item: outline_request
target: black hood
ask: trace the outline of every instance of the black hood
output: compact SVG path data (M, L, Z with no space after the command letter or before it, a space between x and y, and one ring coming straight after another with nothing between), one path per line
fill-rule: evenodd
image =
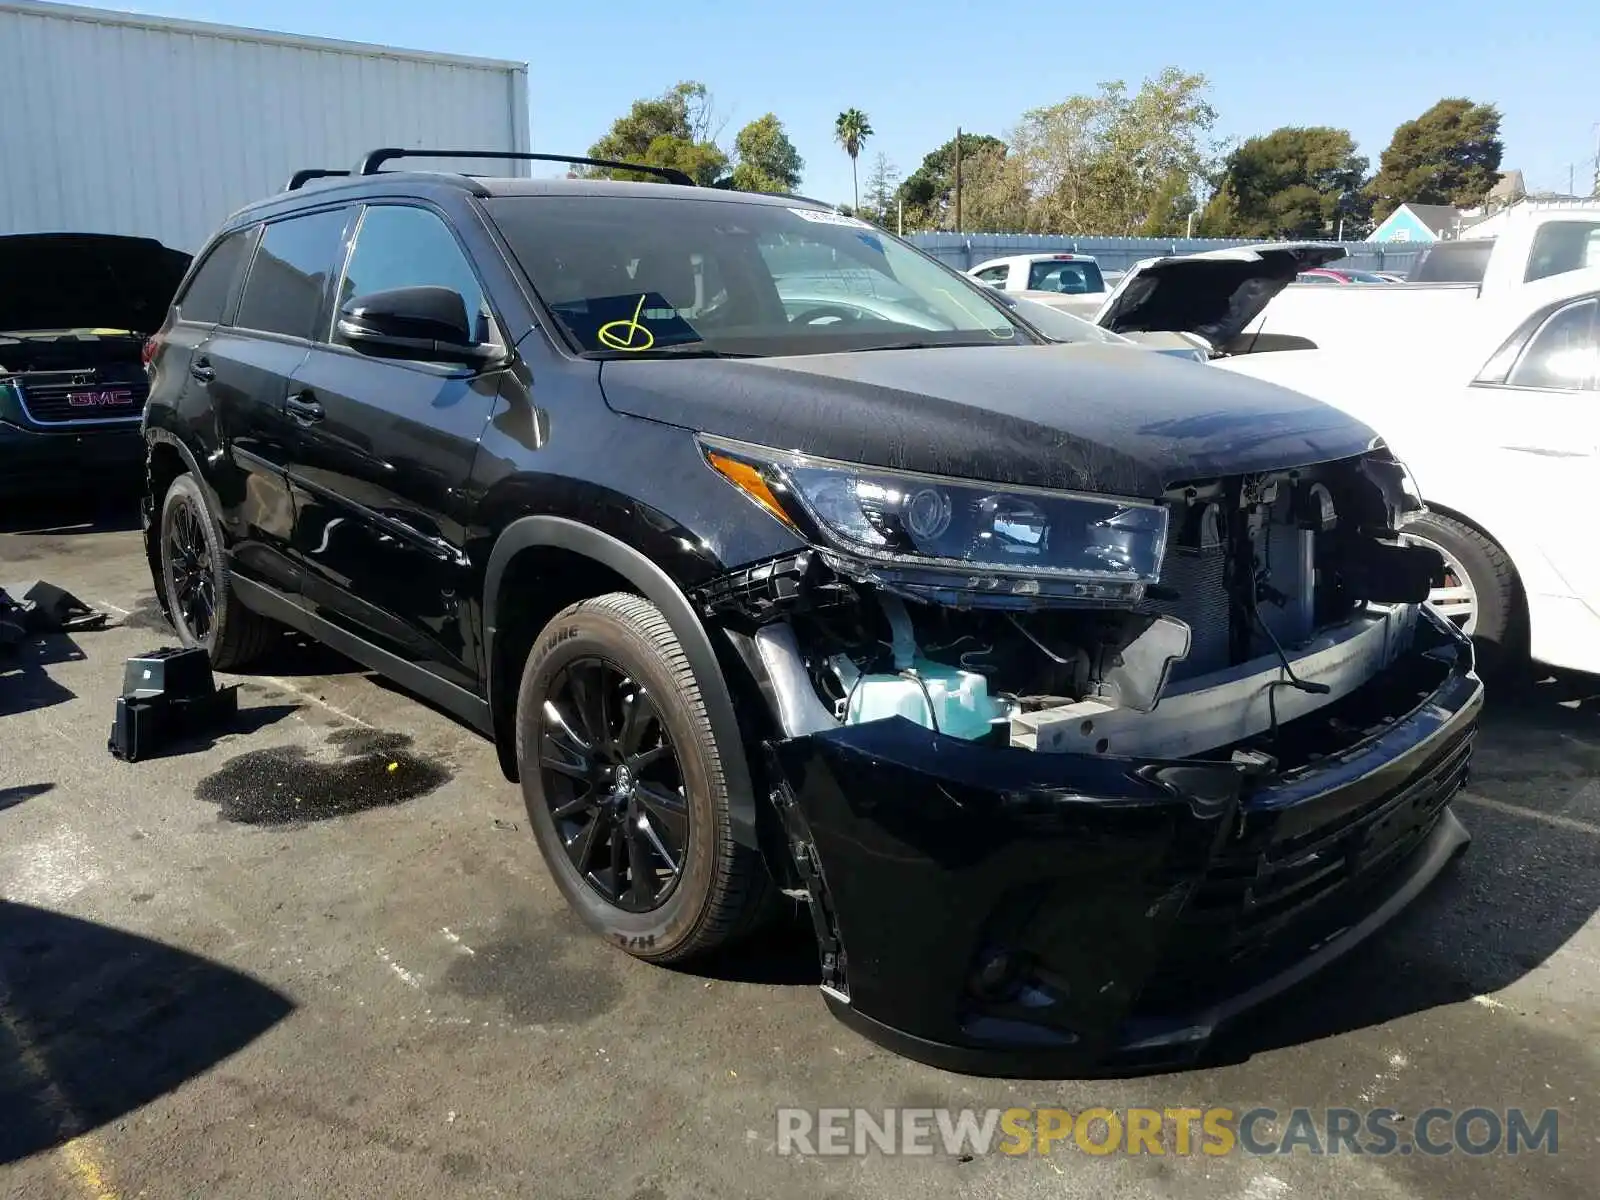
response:
M105 328L149 333L159 328L192 257L151 239L98 234L54 233L0 236L0 332Z
M1004 483L1154 498L1178 483L1226 475L1308 465L1362 453L1378 439L1371 429L1338 410L1293 391L1207 366L1130 348L1087 345L940 348L738 360L605 361L600 372L604 395L614 410L734 439L851 462Z
M1346 251L1338 245L1319 243L1261 243L1154 259L1138 263L1126 274L1094 318L1102 327L1119 333L1164 331L1201 334L1214 346L1221 346L1238 336L1299 273L1345 257Z

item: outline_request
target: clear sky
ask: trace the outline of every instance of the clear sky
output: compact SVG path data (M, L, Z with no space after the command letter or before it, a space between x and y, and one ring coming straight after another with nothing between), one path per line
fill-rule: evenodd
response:
M1565 191L1573 162L1582 194L1593 172L1600 94L1600 0L1521 0L1517 5L1470 0L1352 0L1309 8L1301 19L1287 5L1150 3L1143 0L977 6L946 0L892 3L681 0L658 5L635 0L345 0L103 0L103 6L390 45L529 62L534 149L580 155L633 100L689 78L707 83L727 124L724 145L741 124L770 110L778 113L805 160L803 192L835 202L850 199L850 162L832 141L833 118L846 106L864 109L878 133L863 153L862 167L882 149L905 175L958 128L1005 136L1022 112L1120 78L1132 86L1169 64L1208 75L1222 135L1245 136L1288 123L1347 127L1375 165L1395 126L1449 94L1497 104L1504 115L1505 167L1523 169L1530 187Z

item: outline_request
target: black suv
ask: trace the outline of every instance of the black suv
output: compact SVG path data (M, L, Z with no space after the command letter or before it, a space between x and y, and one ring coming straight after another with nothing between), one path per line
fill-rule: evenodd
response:
M0 423L0 500L89 483L102 491L120 488L125 499L135 497L144 453L138 425L146 396L146 378L140 360L148 335L161 324L191 257L150 239L101 234L57 233L0 236Z
M496 179L380 168L415 152L379 151L345 177L301 186L235 214L200 256L156 342L148 410L147 548L158 592L181 637L228 671L271 652L278 622L327 642L492 737L563 895L597 932L641 959L676 963L730 942L788 897L810 907L829 1006L860 1030L910 1055L966 1070L1059 1074L1110 1061L1183 1061L1223 1022L1339 955L1403 907L1468 839L1446 805L1465 778L1482 692L1467 639L1421 604L1441 568L1437 554L1398 543L1396 521L1420 506L1404 471L1369 429L1295 392L1127 346L1054 343L993 294L881 230L808 200L696 188L667 170L664 182Z

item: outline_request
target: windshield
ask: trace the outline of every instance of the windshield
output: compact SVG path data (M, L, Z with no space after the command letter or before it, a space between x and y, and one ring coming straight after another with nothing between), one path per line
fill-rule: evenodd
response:
M1043 260L1030 263L1028 290L1057 292L1067 294L1084 294L1105 292L1106 286L1096 261L1080 259L1067 261L1059 260Z
M717 198L586 196L500 196L485 203L540 296L582 352L603 358L653 354L786 355L916 346L1027 344L1035 340L996 301L958 274L865 222L826 211Z

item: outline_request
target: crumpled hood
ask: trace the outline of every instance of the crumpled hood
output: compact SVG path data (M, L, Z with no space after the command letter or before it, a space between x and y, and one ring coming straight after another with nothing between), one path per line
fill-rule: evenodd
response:
M1340 246L1317 243L1268 243L1145 260L1131 268L1093 318L1101 325L1116 332L1159 331L1199 333L1216 347L1238 336L1300 272L1346 257Z
M856 463L1013 484L1152 498L1178 483L1232 474L1308 465L1362 453L1377 435L1355 419L1296 392L1197 364L1124 347L1081 344L1053 346L957 347L750 359L616 360L603 362L600 377L607 403L617 411L743 441Z
M192 257L147 238L78 233L0 235L0 332L105 328L150 333L159 328Z

